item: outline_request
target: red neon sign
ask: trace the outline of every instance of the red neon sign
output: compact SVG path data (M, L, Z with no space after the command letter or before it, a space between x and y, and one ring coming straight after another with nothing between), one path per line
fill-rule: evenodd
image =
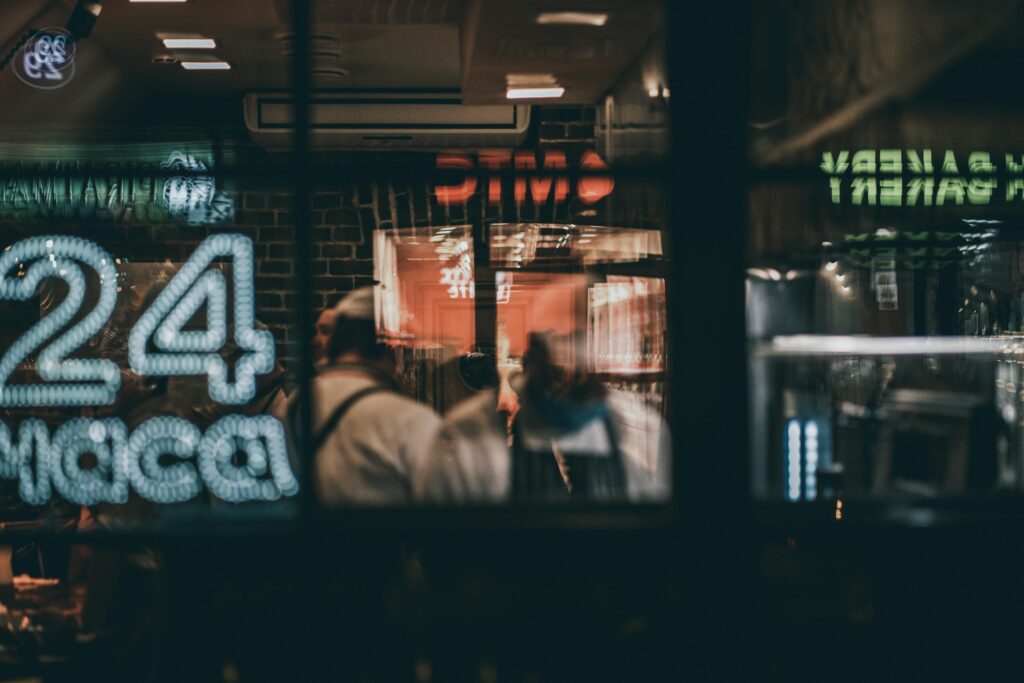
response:
M516 175L513 185L513 195L516 203L524 203L528 197L537 205L545 204L552 195L556 205L565 202L569 195L569 178L557 174L538 177L529 173L538 169L537 155L533 151L481 150L476 155L476 163L471 154L443 153L437 156L436 167L443 170L484 171L481 175L486 178L487 200L490 205L500 204L502 197L501 177L485 173L511 168L525 173ZM596 175L580 178L576 184L576 197L585 204L593 204L611 193L614 188L614 181L611 177ZM477 189L477 178L468 174L460 184L435 186L434 194L441 205L464 203L472 197ZM565 152L560 150L542 150L540 169L549 173L569 168ZM578 165L581 170L592 171L608 170L609 166L596 152L588 150L580 157Z

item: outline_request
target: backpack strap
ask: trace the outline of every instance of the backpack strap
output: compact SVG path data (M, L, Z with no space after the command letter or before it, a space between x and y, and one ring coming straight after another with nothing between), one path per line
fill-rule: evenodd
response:
M330 435L353 406L358 401L372 394L392 391L387 386L373 385L354 392L340 403L329 416L324 424L316 431L313 443L313 453L318 452Z

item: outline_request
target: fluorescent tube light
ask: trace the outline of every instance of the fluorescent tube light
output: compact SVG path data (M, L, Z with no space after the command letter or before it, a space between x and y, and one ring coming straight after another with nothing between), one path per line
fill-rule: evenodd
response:
M506 92L506 99L528 99L557 98L562 97L564 93L564 87L544 87L520 88L508 88Z
M169 49L212 49L217 47L215 39L202 37L178 37L176 38L163 38L162 41L164 46Z
M560 12L542 12L537 15L536 23L543 25L582 25L600 27L605 25L608 19L608 13L569 11L562 11Z
M181 66L186 70L227 70L231 69L231 65L225 61L182 61Z

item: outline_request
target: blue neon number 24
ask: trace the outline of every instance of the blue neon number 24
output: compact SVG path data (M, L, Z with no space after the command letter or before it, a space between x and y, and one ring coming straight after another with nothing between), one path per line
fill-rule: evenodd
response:
M210 396L224 404L244 404L255 396L255 376L269 372L274 365L274 344L271 332L254 328L253 246L248 236L224 233L206 238L148 308L129 334L129 361L134 372L154 376L181 375L208 375ZM68 294L57 307L20 337L0 358L0 406L107 406L115 402L121 379L115 362L103 359L70 359L66 357L102 329L116 305L118 274L111 255L94 243L77 237L43 236L19 241L0 254L0 300L29 300L43 278L62 278L68 285ZM84 302L86 284L80 263L90 267L99 275L100 293L98 303L83 319L50 344L38 355L37 372L44 382L39 384L10 384L11 375L18 366L74 318ZM207 268L219 257L232 260L234 291L234 340L242 354L235 366L235 382L229 382L227 363L219 352L227 341L227 287L223 272ZM205 302L209 327L203 332L182 329ZM22 264L31 264L21 275L12 274ZM151 338L158 352L147 349Z

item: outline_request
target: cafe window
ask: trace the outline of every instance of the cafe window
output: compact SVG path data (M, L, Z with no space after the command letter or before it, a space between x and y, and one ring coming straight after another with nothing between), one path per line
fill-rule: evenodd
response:
M305 609L289 592L301 585L328 596L336 586L298 546L327 550L351 528L388 531L455 526L651 527L672 513L673 429L668 418L676 360L669 350L671 260L665 182L670 104L660 3L646 1L587 11L547 11L534 4L489 2L362 3L345 0L74 0L66 2L0 1L0 514L0 632L0 662L28 680L56 662L62 678L146 681L157 664L175 666L168 643L202 640L216 678L259 681L271 674L252 664L294 636L264 625L277 607ZM419 553L402 551L402 564L414 574ZM250 648L248 661L233 660L236 641ZM260 618L242 617L257 594ZM239 633L221 648L212 632ZM273 585L254 588L261 571Z
M0 361L0 479L12 521L31 531L87 522L102 529L180 529L304 523L299 511L331 510L327 472L319 467L338 445L335 419L360 424L360 407L347 418L330 415L341 390L321 377L338 366L366 364L356 351L386 354L387 389L431 414L416 445L425 449L445 420L472 399L492 394L506 422L496 444L526 428L522 443L541 444L545 477L558 471L552 502L666 502L671 489L668 395L666 214L659 179L642 166L667 154L668 90L656 12L625 24L615 48L596 57L604 75L560 75L528 49L517 57L494 52L492 38L503 22L535 23L525 10L491 7L479 17L466 17L462 4L432 7L415 21L394 21L385 32L367 29L377 21L349 3L311 2L308 36L289 31L293 8L287 3L262 3L241 17L195 3L81 2L28 16L13 3L4 7L4 107L0 132L0 309L5 320ZM507 502L508 496L419 501L414 493L418 456L400 456L403 497L342 495L347 502L401 507L418 503ZM588 495L583 473L611 452L616 460L613 494ZM362 328L363 291L375 341L364 348L335 331ZM589 34L571 22L542 29L546 36L568 31L584 48ZM613 426L578 443L565 435L606 422ZM547 402L517 416L528 388ZM459 53L466 32L476 34L476 53ZM575 487L565 463L579 455ZM637 174L616 170L618 163L639 165ZM377 395L364 405L384 405L392 398ZM427 49L432 60L410 58Z

